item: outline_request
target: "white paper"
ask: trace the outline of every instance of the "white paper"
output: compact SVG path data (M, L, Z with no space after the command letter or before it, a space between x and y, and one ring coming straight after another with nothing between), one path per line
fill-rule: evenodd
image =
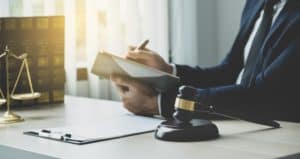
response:
M60 134L64 134L69 133L75 136L92 139L102 139L111 138L130 135L133 134L147 132L155 130L158 125L162 120L154 118L138 116L126 114L126 115L121 116L114 118L110 118L92 124L86 125L80 125L58 128L46 128L47 130L51 130L52 133Z

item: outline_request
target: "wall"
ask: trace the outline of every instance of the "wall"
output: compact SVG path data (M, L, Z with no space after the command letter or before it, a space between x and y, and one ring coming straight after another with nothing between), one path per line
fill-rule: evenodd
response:
M198 58L199 64L201 66L208 66L213 65L218 62L218 31L218 22L216 16L217 18L217 1L215 0L198 0L197 9L197 23L198 27L197 27L198 45L198 54L202 55Z
M169 0L170 6L170 38L170 42L172 53L172 58L174 63L179 64L199 65L204 66L211 65L217 62L217 47L216 43L217 39L216 12L216 0Z
M244 7L245 1L246 0L217 0L217 7L216 5L217 11L216 9L217 15L216 19L217 21L217 36L218 42L217 40L218 46L218 61L221 61L228 52L229 51L238 32L239 28L240 19L243 7Z
M204 67L214 65L221 61L230 49L231 46L238 31L241 13L245 2L245 0L169 0L170 6L170 29L171 49L173 57L173 62L179 64L198 65Z

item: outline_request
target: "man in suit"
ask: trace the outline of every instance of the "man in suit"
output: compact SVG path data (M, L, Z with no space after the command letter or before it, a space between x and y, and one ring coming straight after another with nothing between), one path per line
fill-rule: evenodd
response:
M167 118L172 116L174 109L174 103L179 86L186 85L197 87L198 97L203 105L212 106L217 110L239 111L258 116L263 115L274 119L283 120L300 121L300 93L298 93L300 86L300 3L299 0L247 0L241 19L240 30L230 51L221 64L208 68L193 67L182 65L168 64L157 54L149 49L141 50L137 53L132 51L128 51L127 58L132 59L163 71L180 76L180 83L172 89L165 93L159 94L148 86L133 80L115 76L113 79L120 91L123 103L126 108L133 113L150 115L159 114Z

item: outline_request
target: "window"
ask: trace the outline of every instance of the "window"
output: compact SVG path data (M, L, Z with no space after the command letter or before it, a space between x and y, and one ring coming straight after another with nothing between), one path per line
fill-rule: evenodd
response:
M89 73L87 81L77 81L77 68L86 68L89 70L93 63L94 58L100 50L106 50L114 53L121 54L126 52L128 44L138 44L145 39L150 39L151 41L149 46L161 54L167 59L168 51L168 22L167 18L168 14L167 0L78 0L1 0L0 11L0 16L4 17L11 16L40 16L65 15L65 66L67 79L66 84L66 93L74 95L78 95L116 99L116 96L109 82L101 80L97 77Z

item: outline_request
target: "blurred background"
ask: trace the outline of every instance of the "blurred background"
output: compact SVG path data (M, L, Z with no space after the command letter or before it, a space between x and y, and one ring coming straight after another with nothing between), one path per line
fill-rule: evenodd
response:
M79 96L117 100L119 99L114 87L109 81L99 79L97 76L91 74L90 70L98 51L105 50L121 55L125 53L128 45L137 45L145 39L150 39L150 43L148 47L160 54L167 61L179 64L199 65L203 67L211 66L220 62L229 50L238 31L241 13L245 0L140 0L0 0L0 17L20 17L65 15L65 69L66 75L65 94Z

